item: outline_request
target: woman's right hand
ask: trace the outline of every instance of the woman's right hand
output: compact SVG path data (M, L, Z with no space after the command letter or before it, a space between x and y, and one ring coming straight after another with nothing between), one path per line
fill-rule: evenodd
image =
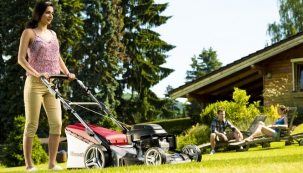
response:
M42 73L36 73L35 76L39 78L43 77L42 76L46 78L48 80L50 77L50 75L46 72Z
M75 74L71 73L70 73L66 76L68 76L68 80L71 81L72 81L76 78Z

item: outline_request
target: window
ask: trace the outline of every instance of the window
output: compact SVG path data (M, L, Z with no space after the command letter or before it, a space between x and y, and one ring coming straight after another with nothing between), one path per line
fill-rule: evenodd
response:
M295 59L291 59L292 65L293 82L293 91L296 91L303 92L303 58L299 58Z

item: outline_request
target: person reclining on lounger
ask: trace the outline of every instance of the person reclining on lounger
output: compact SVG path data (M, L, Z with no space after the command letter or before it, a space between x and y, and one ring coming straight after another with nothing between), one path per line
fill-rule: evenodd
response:
M272 137L276 138L278 134L279 129L276 127L288 127L288 119L286 113L287 113L289 109L283 105L280 105L277 111L280 116L281 116L274 124L267 126L262 122L260 121L255 128L255 129L251 135L244 140L246 141L250 141L254 139L254 138L262 133L266 136L268 137Z
M217 111L218 117L214 119L213 120L211 124L211 133L210 137L211 149L210 154L214 154L215 150L216 140L219 141L227 141L233 139L234 139L238 142L243 140L243 136L241 132L226 119L225 118L225 111L224 109L220 109ZM234 133L226 135L225 131L228 126Z

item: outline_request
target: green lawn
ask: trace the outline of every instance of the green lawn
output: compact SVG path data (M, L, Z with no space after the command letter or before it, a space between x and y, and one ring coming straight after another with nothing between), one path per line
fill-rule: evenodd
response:
M213 155L203 154L202 158L202 162L195 162L183 164L154 166L146 166L144 165L136 166L103 168L102 171L98 170L89 170L85 169L71 170L66 169L66 163L59 165L65 168L62 172L77 173L75 172L88 173L100 172L113 173L162 173L199 173L208 172L231 173L253 173L257 172L268 173L282 173L286 172L295 173L303 173L303 147L296 144L289 146L284 146L284 142L272 142L270 148L263 148L260 146L254 148L250 148L249 151L243 152L237 152L233 151L225 152L217 152ZM0 165L0 173L5 172L25 172L25 167L6 168ZM46 164L38 165L37 166L41 172L60 172L58 171L46 171ZM294 131L296 132L303 132L303 124Z
M195 172L193 173L202 172L233 172L231 173L237 172L241 173L250 172L260 172L281 173L285 172L298 173L303 173L303 146L298 146L297 144L290 146L284 146L284 142L272 142L270 148L260 148L262 147L251 148L246 152L237 152L233 151L227 152L218 152L213 155L203 154L202 158L202 162L195 162L183 164L154 166L147 166L143 165L139 166L117 167L105 168L102 171L98 170L88 170L86 169L70 170L65 169L59 172L67 172L71 173L76 172L86 173L101 172L114 173L119 172L136 173L140 172L144 173L148 172L155 173L180 173ZM25 172L25 167L6 168L2 166L0 168L0 172ZM46 164L36 166L41 170L38 172L56 172L54 171L46 171ZM65 168L65 164L58 164Z

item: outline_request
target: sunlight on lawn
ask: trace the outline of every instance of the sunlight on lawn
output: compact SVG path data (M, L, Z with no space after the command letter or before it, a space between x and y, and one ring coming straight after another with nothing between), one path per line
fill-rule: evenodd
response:
M254 148L250 148L249 151L243 152L227 151L229 152L217 152L213 155L203 154L202 158L202 162L195 162L183 164L169 165L167 164L159 166L147 166L143 165L135 166L115 167L105 168L101 170L95 170L82 169L74 170L67 170L66 167L66 163L58 164L64 168L66 168L62 172L77 173L75 172L88 173L98 172L117 173L115 172L124 173L136 173L140 172L144 173L148 172L153 173L166 173L170 172L177 173L182 173L223 172L230 172L232 173L237 172L241 173L252 172L273 172L278 173L282 172L301 173L303 172L303 166L302 162L303 158L303 147L296 144L289 146L284 146L284 142L272 142L270 148L263 148L260 146ZM0 168L0 172L24 172L25 167L6 168L2 166ZM58 171L46 171L46 164L38 165L37 166L41 172L60 172Z
M303 124L301 124L297 126L292 133L292 134L303 133Z

